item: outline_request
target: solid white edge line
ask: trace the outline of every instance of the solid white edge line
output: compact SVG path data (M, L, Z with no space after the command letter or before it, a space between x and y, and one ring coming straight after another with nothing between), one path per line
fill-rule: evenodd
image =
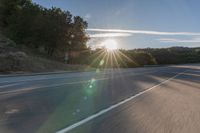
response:
M187 71L187 70L183 72L181 72L170 78L150 88L144 91L140 92L139 93L128 98L116 104L112 105L109 107L100 111L99 112L88 117L82 120L67 127L56 132L57 133L65 133L70 131L75 128L84 124L100 116L101 115L102 115L112 110L125 103L128 102L133 99L153 89L173 79L185 72Z

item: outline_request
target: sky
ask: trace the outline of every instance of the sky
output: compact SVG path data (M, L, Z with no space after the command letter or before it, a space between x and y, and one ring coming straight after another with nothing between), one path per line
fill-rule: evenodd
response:
M108 39L113 39L117 41L118 47L123 49L146 48L158 48L178 46L191 47L200 47L200 10L199 6L200 4L200 0L31 0L34 2L50 9L52 6L61 8L61 9L70 11L73 15L77 15L83 17L88 23L88 27L87 32L91 38L88 44L92 47L96 47L102 42Z

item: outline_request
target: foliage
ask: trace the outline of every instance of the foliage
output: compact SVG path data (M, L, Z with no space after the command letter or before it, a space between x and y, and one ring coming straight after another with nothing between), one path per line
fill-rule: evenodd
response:
M59 8L53 7L50 9L44 8L37 4L33 3L29 0L1 0L0 3L1 27L3 27L6 34L9 37L13 40L18 44L31 48L33 50L41 52L49 56L54 57L52 56L63 58L65 52L75 51L79 51L88 49L86 45L88 38L87 34L84 32L87 27L87 22L82 19L82 18L78 16L74 16L68 11L64 11Z
M192 63L199 63L200 61L200 48L195 48L179 47L170 47L172 48L167 48L153 49L147 48L149 49L139 49L136 51L143 51L151 54L156 60L158 64L175 64Z
M89 57L90 65L94 67L102 68L107 67L135 67L153 65L175 64L194 63L199 63L200 61L200 48L196 48L176 47L173 47L169 48L149 48L143 49L123 50L119 50L109 55L108 53L108 55L102 51L106 51L103 49L97 49L92 51ZM100 65L103 60L103 65Z

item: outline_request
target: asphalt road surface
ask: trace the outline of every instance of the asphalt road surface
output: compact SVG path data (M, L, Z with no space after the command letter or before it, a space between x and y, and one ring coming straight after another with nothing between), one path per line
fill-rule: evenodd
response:
M69 73L34 75L24 75L0 76L0 133L63 133L67 132L72 133L200 133L200 65L196 64L191 65L185 65L158 67L152 67L128 69L112 69L100 71Z

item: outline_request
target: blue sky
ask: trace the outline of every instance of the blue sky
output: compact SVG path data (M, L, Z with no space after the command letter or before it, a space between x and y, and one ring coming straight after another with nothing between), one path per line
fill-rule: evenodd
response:
M110 38L117 40L119 47L124 49L141 48L151 47L155 48L176 46L197 47L200 47L200 7L199 9L200 1L198 0L33 0L33 1L45 7L49 8L53 6L58 7L64 10L68 10L74 15L78 15L82 17L88 21L89 26L87 31L90 36L91 34L91 39L88 44L94 47L103 41Z

